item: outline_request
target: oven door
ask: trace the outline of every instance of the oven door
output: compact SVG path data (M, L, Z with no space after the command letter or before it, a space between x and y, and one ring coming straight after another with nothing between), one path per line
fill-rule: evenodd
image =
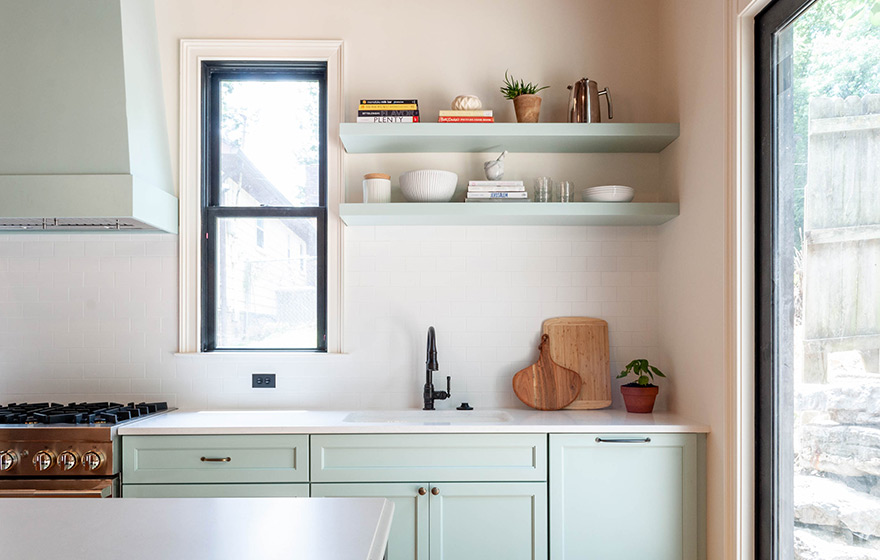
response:
M4 480L0 479L0 498L111 498L117 496L116 479L74 479L70 480L58 479L10 479Z

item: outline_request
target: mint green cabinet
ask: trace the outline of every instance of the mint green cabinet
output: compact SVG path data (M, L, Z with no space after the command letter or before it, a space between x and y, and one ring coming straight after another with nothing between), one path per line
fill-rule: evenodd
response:
M705 434L548 434L312 434L168 436L124 436L122 443L123 497L157 497L180 496L216 497L259 496L384 497L394 501L395 511L388 549L389 560L458 560L503 558L507 560L623 560L649 558L653 560L702 560L705 556Z
M550 531L550 553L552 560L596 560L617 559L696 560L700 557L698 507L701 472L698 465L698 434L615 434L565 435L551 434L549 439Z
M545 481L547 474L547 434L393 434L333 435L311 435L311 482L335 482L468 481Z
M123 484L122 497L129 498L204 497L309 497L309 485L304 483L295 483L293 484Z
M124 436L122 442L122 479L124 484L191 483L308 483L308 435L221 435L173 436Z
M429 502L428 483L402 483L313 484L311 484L311 497L382 497L394 502L394 509L392 526L387 547L387 560L429 560ZM420 495L420 488L425 492Z
M395 511L388 551L388 560L481 560L497 558L508 560L546 560L547 553L547 434L383 434L339 435L311 435L311 466L312 496L385 497L395 502Z
M388 547L388 560L482 560L496 558L508 560L543 560L547 558L547 489L545 483L513 482L441 483L400 483L312 484L312 497L383 497L395 502L395 511Z
M122 441L122 497L308 497L308 435L200 435L196 436L123 436Z
M432 486L430 498L430 560L481 560L495 558L510 560L542 560L547 558L547 489L545 483L438 483Z

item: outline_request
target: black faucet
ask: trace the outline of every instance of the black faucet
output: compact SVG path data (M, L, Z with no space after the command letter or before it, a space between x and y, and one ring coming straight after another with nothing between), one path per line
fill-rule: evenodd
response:
M432 378L433 372L439 369L437 358L437 354L435 330L431 325L428 330L427 339L426 380L423 392L424 402L424 406L423 410L435 410L434 405L434 400L445 400L451 396L451 376L447 376L447 391L435 391Z

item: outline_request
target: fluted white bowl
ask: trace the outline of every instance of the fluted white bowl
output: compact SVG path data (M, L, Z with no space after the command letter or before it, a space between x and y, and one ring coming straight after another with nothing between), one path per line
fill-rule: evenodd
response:
M585 202L630 202L634 197L635 192L633 188L627 186L615 185L591 187L582 190L582 200Z
M453 197L457 183L458 177L456 173L442 170L412 170L399 175L399 181L402 194L407 201L416 202L449 202Z

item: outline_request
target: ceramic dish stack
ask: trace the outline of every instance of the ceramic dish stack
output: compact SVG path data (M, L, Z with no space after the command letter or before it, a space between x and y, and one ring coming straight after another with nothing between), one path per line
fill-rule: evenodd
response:
M634 197L634 190L632 187L617 185L610 185L608 186L599 186L586 188L582 190L582 200L585 202L630 202Z

